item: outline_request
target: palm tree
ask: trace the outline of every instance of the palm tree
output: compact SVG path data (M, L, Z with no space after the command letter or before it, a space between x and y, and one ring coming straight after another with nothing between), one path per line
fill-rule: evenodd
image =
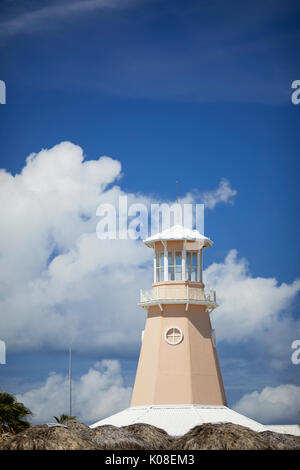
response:
M55 416L54 415L54 419L58 422L56 423L61 423L66 420L69 419L76 419L76 416L70 416L66 414L61 414L59 417Z
M30 423L25 419L33 414L23 403L17 402L15 397L8 393L0 391L0 425L7 428L11 432L17 433L22 431L30 426Z

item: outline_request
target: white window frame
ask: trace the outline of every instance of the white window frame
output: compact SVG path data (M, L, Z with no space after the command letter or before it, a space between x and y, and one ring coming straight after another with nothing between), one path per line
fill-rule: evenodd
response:
M174 251L168 251L168 281L181 281L182 279L182 251L178 250ZM180 257L180 263L176 265L176 259L178 254L180 254L179 259ZM169 264L169 260L171 257L171 264ZM174 279L172 279L172 269L173 271L173 275ZM178 279L177 277L177 273L179 274ZM178 272L177 270L178 267Z
M160 252L156 253L156 266L155 281L158 282L163 282L164 280L164 252Z
M192 282L197 282L198 280L198 255L197 251L187 251L186 256L186 280ZM196 263L193 267L193 257L197 258L196 259ZM192 279L192 273L195 273L195 279Z
M183 339L183 334L181 329L177 326L169 326L165 331L164 336L165 340L168 344L173 346L177 345L181 343ZM176 330L180 333L178 335L174 333L173 334L173 340L176 336L178 338L175 342L171 342L168 337L168 332L169 334L170 330Z

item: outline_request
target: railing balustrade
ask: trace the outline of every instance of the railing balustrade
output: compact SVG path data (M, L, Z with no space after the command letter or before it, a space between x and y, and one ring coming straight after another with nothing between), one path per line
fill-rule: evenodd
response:
M216 303L216 291L212 289L202 289L198 287L194 287L189 285L177 286L173 286L164 285L160 286L156 286L151 290L140 290L140 303L148 302L168 300L201 300Z

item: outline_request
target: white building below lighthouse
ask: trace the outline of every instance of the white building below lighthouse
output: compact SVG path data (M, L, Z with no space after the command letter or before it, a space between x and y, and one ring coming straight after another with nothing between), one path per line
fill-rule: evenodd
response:
M122 426L137 423L146 423L164 429L171 435L182 435L195 426L205 423L217 423L232 422L259 431L267 430L264 426L228 408L217 354L215 333L211 326L210 312L217 307L215 291L206 289L203 282L203 250L213 245L212 241L195 230L176 225L145 240L144 243L154 251L154 280L151 291L145 292L141 291L140 306L147 311L147 317L133 392L130 407L121 412L92 424L92 428L107 424Z

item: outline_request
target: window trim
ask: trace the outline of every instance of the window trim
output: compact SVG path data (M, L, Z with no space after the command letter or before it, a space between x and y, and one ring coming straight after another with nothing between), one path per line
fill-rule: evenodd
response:
M165 340L169 345L174 346L175 346L181 343L183 339L183 334L181 329L177 326L169 326L165 331L164 336ZM179 339L175 342L171 342L168 338L168 334L170 330L177 330L179 333ZM176 336L177 338L177 335Z

